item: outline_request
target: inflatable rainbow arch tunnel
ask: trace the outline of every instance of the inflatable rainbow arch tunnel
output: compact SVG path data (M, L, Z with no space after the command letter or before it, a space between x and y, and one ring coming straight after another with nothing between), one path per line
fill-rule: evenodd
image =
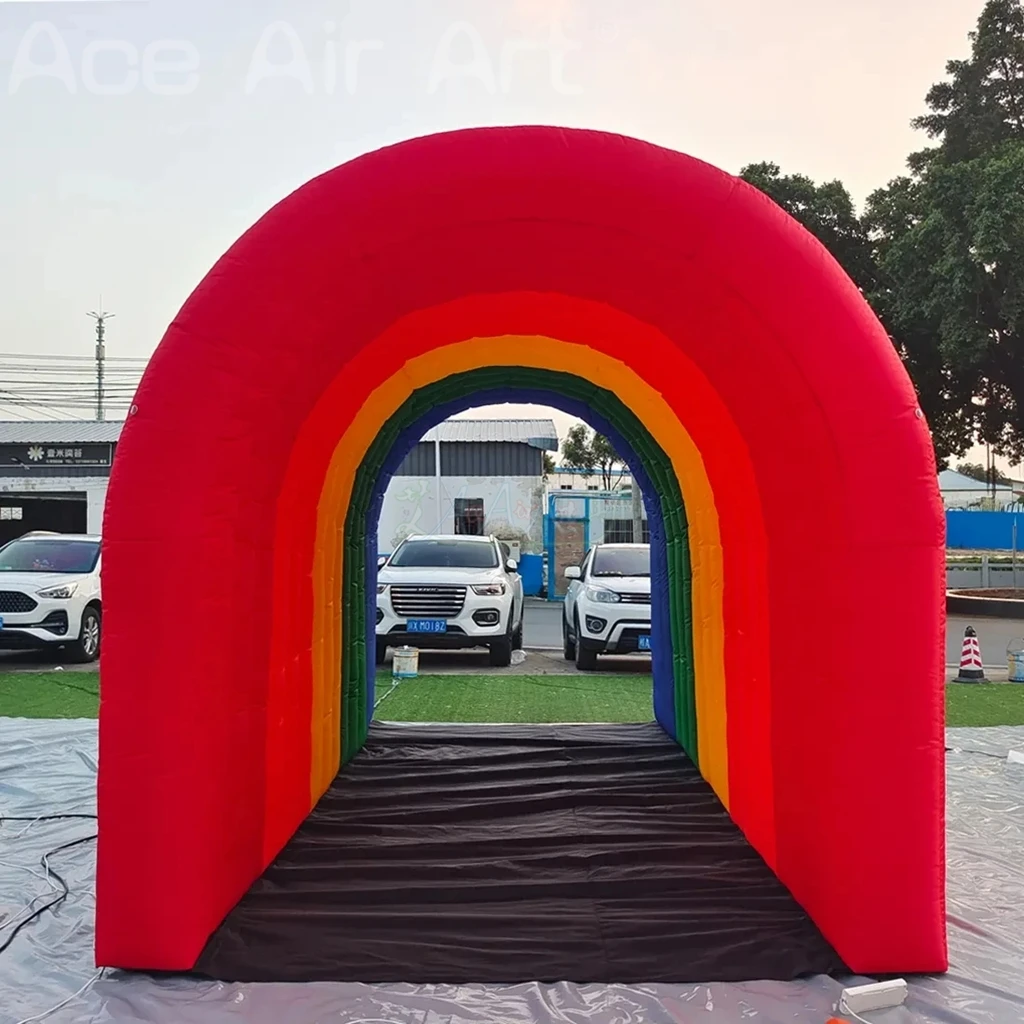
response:
M104 546L105 633L100 728L97 961L104 966L189 971L212 932L287 842L365 739L372 710L376 524L386 478L427 426L471 405L509 400L554 403L607 431L637 470L652 524L655 718L687 751L742 831L852 969L863 974L945 970L943 661L944 525L929 432L895 349L852 282L812 237L754 188L697 160L622 137L548 128L470 130L412 141L363 157L317 178L273 209L218 262L173 322L147 370L122 436L108 498Z

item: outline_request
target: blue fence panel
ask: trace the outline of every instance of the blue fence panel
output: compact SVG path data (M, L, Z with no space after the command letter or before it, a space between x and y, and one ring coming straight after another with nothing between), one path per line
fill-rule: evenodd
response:
M990 512L982 511L948 510L946 514L947 524L947 547L951 549L972 550L1013 550L1015 538L1014 529L1016 525L1016 546L1018 550L1024 545L1024 514L995 511Z

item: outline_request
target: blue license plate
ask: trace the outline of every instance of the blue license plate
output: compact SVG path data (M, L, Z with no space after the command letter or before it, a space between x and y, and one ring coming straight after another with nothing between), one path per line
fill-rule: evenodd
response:
M407 632L421 634L438 634L447 632L447 621L444 619L409 619L407 625Z
M651 651L651 636L643 635L638 638L638 649L641 651Z

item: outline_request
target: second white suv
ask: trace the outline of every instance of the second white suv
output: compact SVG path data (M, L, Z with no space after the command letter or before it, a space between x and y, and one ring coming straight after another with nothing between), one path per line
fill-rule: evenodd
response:
M571 580L565 600L562 623L564 656L582 670L596 669L598 655L647 653L651 651L651 589L649 545L601 544L591 548L579 566L570 566L565 571L566 579Z
M95 661L100 653L102 611L100 587L100 538L96 536L31 533L0 547L0 650L63 649L74 662L89 663Z
M509 666L513 650L522 648L524 599L523 586L517 566L496 538L460 535L416 536L406 539L389 559L380 562L378 576L376 626L376 663L383 664L388 647L410 646L421 649L464 649L487 647L492 666Z

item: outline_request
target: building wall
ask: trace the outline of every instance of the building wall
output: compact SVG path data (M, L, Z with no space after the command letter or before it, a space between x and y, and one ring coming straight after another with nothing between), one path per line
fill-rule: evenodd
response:
M604 486L603 477L599 469L588 476L563 467L558 467L549 479L551 490L603 491ZM631 477L628 470L617 467L612 474L612 483L614 488L628 490L631 483Z
M19 477L0 477L0 494L35 494L44 495L48 493L85 494L88 508L88 532L97 534L101 533L104 507L109 480L108 476L87 476L81 475L59 476L26 476Z
M991 489L986 489L983 484L979 484L978 490L951 489L942 491L942 500L946 509L963 509L972 508L1000 510L1016 501L1017 497L1013 490L1008 488L1001 488L997 489L994 500Z
M526 533L537 551L541 549L543 537L544 486L541 476L477 477L442 476L440 503L438 499L438 482L435 476L394 476L390 482L385 496L378 533L378 549L381 554L390 554L404 537L413 534L449 534L455 531L455 499L484 499L485 532L492 532L507 524Z
M543 451L525 444L502 442L440 442L440 448L442 477L495 477L500 476L539 477L543 475ZM395 476L430 477L436 475L436 447L433 441L421 441L409 453L396 472Z

